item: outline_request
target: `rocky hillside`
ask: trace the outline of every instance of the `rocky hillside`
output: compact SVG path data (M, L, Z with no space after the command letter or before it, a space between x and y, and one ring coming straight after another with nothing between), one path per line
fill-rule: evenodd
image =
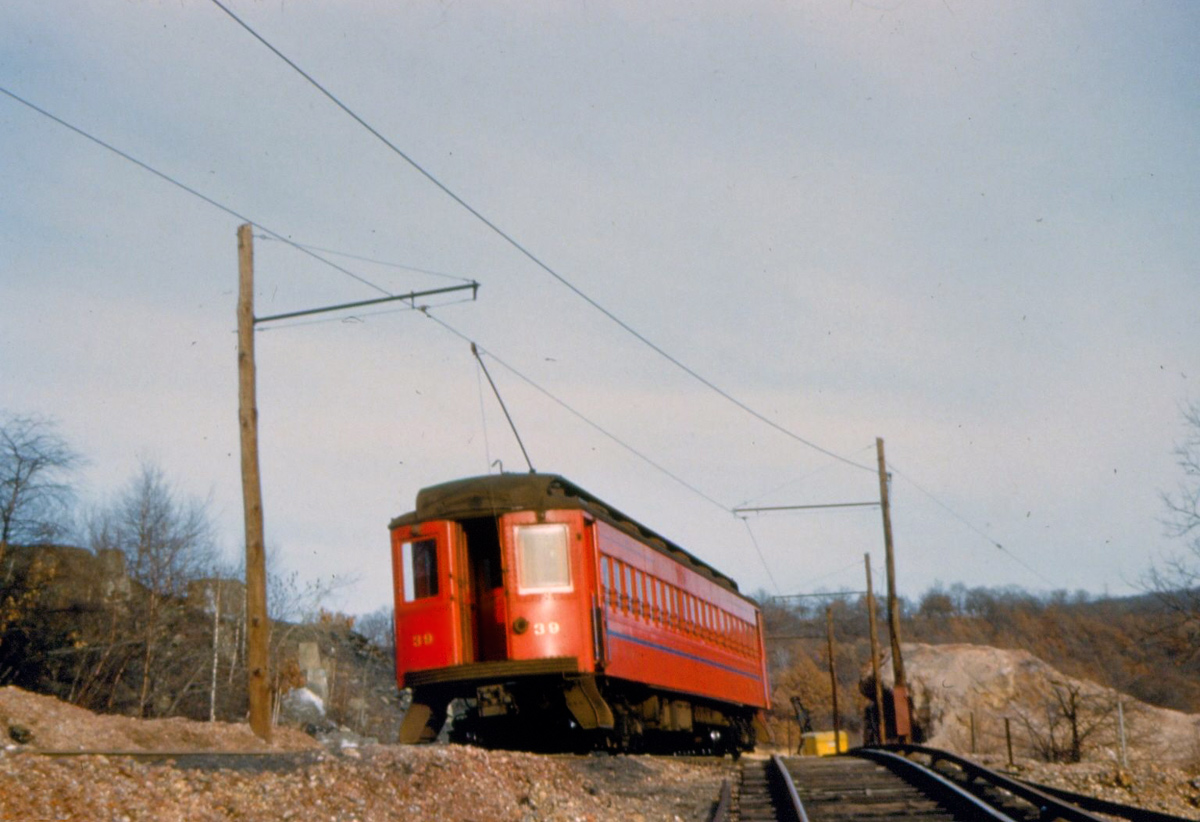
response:
M1061 761L1120 759L1123 721L1126 759L1200 765L1200 715L1155 707L1089 681L1070 677L1028 652L965 644L939 645L905 644L902 651L916 718L928 744L964 753L1001 753L1007 749L1005 720L1017 751L1038 758ZM890 653L883 665L885 687L892 686Z

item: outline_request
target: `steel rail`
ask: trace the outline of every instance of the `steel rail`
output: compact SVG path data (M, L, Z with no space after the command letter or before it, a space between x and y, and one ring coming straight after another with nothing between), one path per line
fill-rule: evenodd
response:
M786 799L780 817L790 812L791 819L795 822L810 822L793 780L780 754L773 754L770 760L775 769L769 773L769 779L773 778L775 782L777 807L781 800Z
M914 753L931 757L930 769L940 760L958 767L971 780L981 781L1014 795L1038 808L1044 818L1059 818L1068 822L1105 822L1098 817L1077 805L1038 789L1029 784L984 767L972 761L942 750L918 745L888 745L875 748L857 749L856 755L872 757L883 753L912 764L905 756Z
M106 749L41 749L17 747L1 752L7 756L81 757L92 756L138 758L160 758L190 756L237 757L287 757L298 758L320 753L324 750L315 748L301 751L263 750L252 750L240 751L216 749L160 750Z
M723 780L719 797L708 818L708 822L729 822L734 813L736 803L738 818L744 820L766 820L768 812L775 822L809 822L792 777L781 756L777 754L765 761L750 763L749 768L754 774L747 782L747 763L743 762L741 766L737 801L733 800L730 779ZM745 804L748 796L753 796L753 809L748 808Z
M284 751L172 750L149 751L141 750L35 750L18 748L0 751L0 758L13 757L55 759L74 759L92 757L129 760L149 764L170 763L181 769L229 769L256 771L291 771L339 756L323 748L300 751Z
M910 784L927 793L932 798L936 798L973 819L989 819L998 822L1018 822L1013 817L1000 811L935 771L908 759L898 753L877 748L867 749L861 748L852 751L851 755L869 759L887 767ZM1088 815L1087 820L1100 821Z
M1129 820L1133 822L1186 822L1186 818L1161 812L1138 808L1098 798L1024 780L1020 780L1032 788L1078 806L1086 811Z
M732 802L732 791L729 779L723 780L718 800L709 817L708 822L729 822L731 814Z

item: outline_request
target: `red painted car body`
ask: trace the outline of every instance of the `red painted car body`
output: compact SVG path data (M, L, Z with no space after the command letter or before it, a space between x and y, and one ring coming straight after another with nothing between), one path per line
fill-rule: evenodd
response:
M522 724L538 714L543 724L571 726L620 749L637 747L645 736L670 747L705 747L704 739L721 740L714 748L736 752L753 746L752 718L770 702L759 608L726 576L557 475L487 475L421 490L415 511L391 522L395 600L398 685L412 689L413 703L402 728L402 741L427 741L435 736L451 700L457 700L465 738L491 739L522 734Z

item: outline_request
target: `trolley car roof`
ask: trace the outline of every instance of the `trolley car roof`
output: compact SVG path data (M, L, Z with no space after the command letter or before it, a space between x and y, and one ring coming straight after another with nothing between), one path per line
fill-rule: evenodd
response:
M389 529L434 520L458 520L530 510L535 511L579 509L631 535L678 562L693 569L725 588L738 593L736 582L674 543L618 511L568 480L556 474L531 473L488 475L461 479L421 489L417 494L415 511L394 518L389 525Z

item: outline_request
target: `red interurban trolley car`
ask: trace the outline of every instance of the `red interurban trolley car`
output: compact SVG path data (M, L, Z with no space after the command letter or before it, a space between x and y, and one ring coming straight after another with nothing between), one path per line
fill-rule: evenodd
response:
M758 715L770 702L760 610L728 577L559 476L533 473L492 475L455 481L420 490L414 511L391 521L398 685L411 691L412 701L401 726L402 743L433 742L450 712L450 739L490 746L556 749L656 750L738 754L754 748Z

